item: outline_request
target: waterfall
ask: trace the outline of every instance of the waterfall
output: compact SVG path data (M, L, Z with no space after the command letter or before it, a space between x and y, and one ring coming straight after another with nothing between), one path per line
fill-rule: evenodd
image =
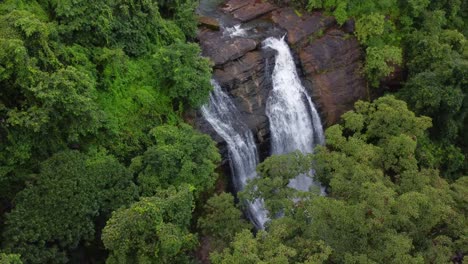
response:
M210 95L210 99L207 105L202 106L201 111L204 117L211 125L214 129L227 143L234 186L238 192L245 187L247 180L256 177L256 167L259 161L256 145L252 133L245 123L241 120L239 112L228 95L222 91L222 89L216 81L212 80L212 84L214 88ZM258 200L248 205L247 215L258 229L263 229L264 223L268 220L266 212L261 201Z
M323 144L324 140L323 130L319 116L311 99L302 85L297 73L295 64L288 45L283 38L279 39L271 37L263 42L265 48L271 48L277 52L272 78L272 82L273 88L267 101L266 112L270 122L270 126L272 146L272 154L283 154L298 150L304 153L312 153L316 144ZM289 186L301 190L308 190L313 183L313 180L305 175L300 175L290 182Z

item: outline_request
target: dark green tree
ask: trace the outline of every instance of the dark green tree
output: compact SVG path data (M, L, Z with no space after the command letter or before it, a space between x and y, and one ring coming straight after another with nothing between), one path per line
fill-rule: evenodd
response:
M81 241L92 241L94 237L94 221L101 214L105 215L114 210L134 200L137 194L129 172L113 158L100 154L90 157L75 151L65 151L55 155L42 164L40 174L33 175L34 181L30 182L27 187L16 196L14 209L6 217L6 227L3 235L4 239L4 245L9 252L19 253L24 261L30 263L66 263L69 250L77 248Z

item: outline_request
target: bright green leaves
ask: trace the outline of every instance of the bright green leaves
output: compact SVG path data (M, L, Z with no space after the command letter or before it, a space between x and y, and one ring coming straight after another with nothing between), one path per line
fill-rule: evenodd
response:
M381 36L384 32L385 20L385 16L378 13L374 13L369 15L363 16L356 21L356 35L359 41L363 44L368 44L371 40L371 38Z
M28 66L29 58L25 47L23 41L16 39L6 39L0 38L0 82L6 84L8 83L12 85L28 85L28 75L30 74ZM5 85L2 89L1 95L4 104L10 105L14 104L12 98L8 98L6 97L9 95L13 97L15 92L12 88ZM10 101L6 100L10 99Z
M213 263L233 263L235 257L247 262L268 263L332 263L424 263L433 261L448 262L450 256L462 251L467 239L459 234L465 233L466 210L462 209L466 199L462 199L465 182L463 178L451 186L439 176L437 170L425 168L417 161L418 143L426 141L425 134L432 122L426 117L418 117L408 109L406 103L391 96L384 96L372 102L357 102L354 110L343 115L343 123L332 126L326 130L327 147L318 147L313 155L306 156L295 154L271 157L258 166L259 176L247 186L247 197L264 199L265 206L270 212L271 219L267 226L267 233L259 232L255 238L239 232L231 246L222 253L212 254ZM314 177L327 187L328 197L315 196L312 192L300 193L288 187L289 179L312 168L316 171ZM268 248L262 248L264 238L274 242L278 248L275 260L271 260L264 255Z
M361 44L368 46L366 50L366 60L364 68L364 72L368 78L372 86L377 87L379 84L381 79L391 74L394 70L394 65L402 65L402 51L400 47L388 45L395 41L391 41L392 23L387 21L384 15L379 13L373 13L371 14L361 16L356 22L356 35Z
M399 47L388 46L386 45L382 47L368 47L366 50L366 60L364 70L372 86L377 87L381 79L387 76L394 71L394 65L400 65L402 62L402 51Z
M132 163L133 172L137 173L142 196L150 196L154 194L158 188L166 188L170 185L178 186L183 183L187 183L192 185L196 188L195 193L196 195L212 187L216 179L216 174L213 172L220 157L216 148L213 142L207 135L203 135L195 131L188 125L183 124L178 127L166 125L157 127L150 132L157 143L153 146L148 148L144 154L134 159Z
M336 19L339 25L343 25L346 20L348 20L347 7L346 2L344 1L340 1L336 7L336 8L333 13L333 15Z
M276 237L261 231L254 238L251 232L247 230L238 233L231 245L231 249L225 249L221 254L217 253L210 254L210 260L215 264L233 264L237 263L256 264L260 264L273 263L277 264L290 263L289 260L296 255L296 250L282 244Z
M10 254L0 253L0 264L20 264L24 263L20 260L20 256L16 254Z
M324 148L318 148L316 156L316 177L329 186L330 198L318 198L311 200L309 210L315 214L311 224L317 236L333 248L337 257L346 263L358 263L362 261L369 263L380 263L382 259L389 263L424 263L429 258L439 258L440 251L459 250L460 237L454 234L460 229L459 222L465 218L456 208L446 182L438 176L437 170L419 169L416 157L418 139L424 137L424 132L430 125L430 120L425 117L417 117L407 109L406 104L390 96L378 98L374 103L362 102L356 103L356 110L345 114L343 124L330 127L326 133L328 150ZM450 237L442 248L433 248L432 242L445 237L428 235L435 230ZM455 224L451 226L451 218L456 219ZM439 227L449 225L448 230Z
M188 231L192 211L193 201L193 196L188 186L183 185L177 189L171 186L169 189L160 191L153 197L145 198L126 209L120 209L114 212L103 231L102 239L106 248L111 251L106 263L187 263L187 258L183 253L193 248L196 244L196 237Z
M356 113L363 115L366 121L364 122L368 125L366 134L371 139L383 139L392 136L397 136L401 134L405 134L410 136L419 137L423 135L424 131L428 129L431 125L430 119L426 117L416 117L414 113L409 110L405 102L397 99L392 96L385 96L376 100L372 103L359 101L355 104Z
M407 5L408 11L413 17L417 17L426 10L427 6L431 3L430 2L429 0L409 0Z
M208 60L200 57L200 49L196 44L177 43L170 46L160 48L157 53L153 56L154 60L153 69L157 76L156 81L157 85L167 93L169 97L177 103L181 103L190 107L197 107L205 103L212 88L210 81L211 75L211 67Z

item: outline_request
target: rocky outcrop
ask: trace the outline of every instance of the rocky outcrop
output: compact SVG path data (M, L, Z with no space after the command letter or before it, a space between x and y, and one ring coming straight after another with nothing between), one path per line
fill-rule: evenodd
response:
M335 20L333 18L324 16L319 13L303 14L299 15L294 9L290 8L283 8L274 11L271 13L271 17L272 21L282 28L287 29L288 37L288 42L293 45L294 45L305 38L309 37L313 37L322 34L323 36L323 31L333 25Z
M242 56L247 52L256 49L257 43L255 40L246 38L234 38L232 39L224 37L222 32L205 29L200 32L198 36L202 50L202 55L208 57L213 61L216 66L224 64L229 61L235 60Z
M248 5L242 7L232 12L233 17L243 22L249 21L255 18L257 18L276 9L277 7L267 2L251 1L252 3Z
M213 76L221 85L226 88L233 97L235 103L243 116L243 120L252 131L256 137L257 142L259 146L260 155L265 158L269 153L269 129L268 120L265 111L266 100L271 89L271 84L269 79L265 73L272 66L268 64L274 61L273 54L268 55L259 51L253 51L247 53L242 57L237 60L228 63L221 69L215 69Z
M213 76L233 98L236 105L242 114L242 118L254 133L259 147L261 159L269 155L269 126L265 111L266 101L271 89L271 74L274 64L274 52L261 49L260 41L274 33L276 37L285 35L295 54L303 82L313 96L315 102L319 107L325 125L329 126L337 122L342 114L352 108L355 101L367 97L366 81L360 73L363 57L362 51L356 39L351 34L354 25L351 20L340 29L334 19L317 12L300 14L291 8L279 8L265 1L251 0L229 0L222 6L220 11L231 16L234 21L248 21L249 33L246 37L229 37L220 30L215 30L202 26L199 32L198 37L203 55L210 58L215 63ZM214 139L218 141L222 152L226 153L225 143L216 134L205 121L198 117L197 125L201 131L211 134ZM273 30L265 30L265 26Z
M347 35L342 31L334 29L329 31L323 37L305 45L299 52L299 56L305 77L311 84L315 101L321 106L324 123L329 126L337 122L342 114L351 109L356 101L367 97L366 83L360 72L362 68L362 52L356 39Z

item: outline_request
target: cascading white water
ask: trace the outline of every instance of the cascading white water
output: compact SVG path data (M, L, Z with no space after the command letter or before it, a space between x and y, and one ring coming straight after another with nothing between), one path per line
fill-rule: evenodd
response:
M245 187L247 180L256 177L256 167L259 162L257 150L252 133L245 123L242 122L240 113L237 109L228 95L222 91L222 89L216 81L212 80L212 84L214 88L210 95L210 102L206 105L202 106L201 111L205 119L211 124L214 129L227 143L233 180L236 190L239 191ZM258 200L248 205L248 215L257 228L263 229L264 223L268 220L267 213L263 207L263 203Z
M316 144L323 144L324 140L323 130L319 116L311 99L302 85L297 73L295 64L289 48L284 38L279 39L271 37L263 42L265 48L271 48L277 52L272 78L272 82L273 88L267 101L266 112L270 122L270 126L272 146L272 154L283 154L298 150L304 153L312 153ZM313 183L312 179L304 175L300 175L290 182L289 186L301 190L308 190Z
M230 37L230 38L239 37L246 37L247 35L247 29L241 27L241 24L237 24L232 27L226 27L224 30L224 34Z

